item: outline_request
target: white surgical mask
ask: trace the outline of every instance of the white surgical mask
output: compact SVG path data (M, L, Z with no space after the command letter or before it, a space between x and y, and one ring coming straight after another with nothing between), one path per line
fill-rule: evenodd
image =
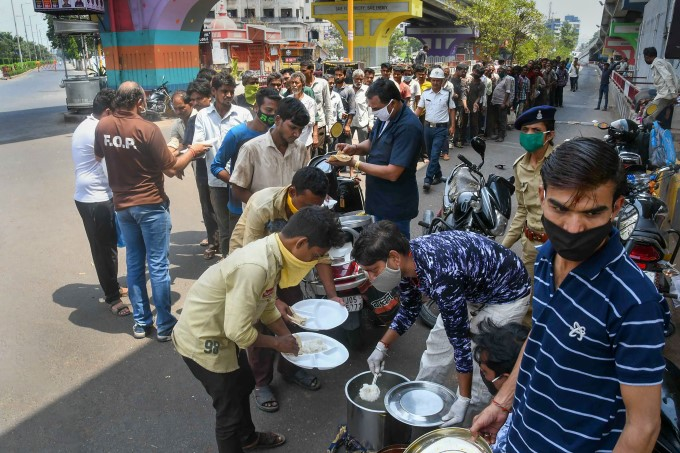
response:
M373 287L379 291L383 292L387 292L393 289L398 286L402 277L400 268L395 269L391 269L387 264L384 269L371 283Z
M379 120L383 122L385 122L389 120L391 114L392 113L388 111L388 107L393 101L394 100L390 100L390 102L381 109L376 112L374 112L374 116Z

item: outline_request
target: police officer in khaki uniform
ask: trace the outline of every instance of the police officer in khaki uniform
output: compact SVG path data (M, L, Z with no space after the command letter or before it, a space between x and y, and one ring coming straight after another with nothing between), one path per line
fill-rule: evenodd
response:
M515 128L520 130L520 144L527 151L515 161L513 165L515 177L515 191L518 203L516 213L509 230L503 240L502 245L509 248L519 239L522 244L522 260L532 280L535 260L537 255L537 247L543 244L548 239L542 224L542 211L538 193L541 182L540 170L545 159L553 150L554 128L555 122L554 117L556 109L550 106L542 105L530 109L523 113L515 122ZM531 325L531 306L524 320L525 324Z

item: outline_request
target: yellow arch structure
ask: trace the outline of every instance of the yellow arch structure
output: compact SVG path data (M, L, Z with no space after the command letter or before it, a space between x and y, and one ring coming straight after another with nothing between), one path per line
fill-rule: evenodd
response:
M354 60L365 62L369 66L376 66L388 60L388 48L389 40L394 30L400 23L410 19L422 17L423 9L422 0L354 0ZM313 2L312 7L312 17L329 21L339 30L343 40L345 51L343 56L347 56L347 2Z

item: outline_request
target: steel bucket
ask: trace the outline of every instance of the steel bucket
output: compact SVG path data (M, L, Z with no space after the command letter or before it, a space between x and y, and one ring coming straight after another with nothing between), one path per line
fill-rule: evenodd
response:
M347 432L369 451L376 451L393 444L408 444L411 436L411 427L397 420L386 411L384 405L384 397L388 390L401 383L409 381L405 376L389 371L383 371L377 382L381 390L380 398L374 402L367 402L360 399L358 395L363 384L370 384L374 376L369 370L352 378L345 384L345 393L347 401Z

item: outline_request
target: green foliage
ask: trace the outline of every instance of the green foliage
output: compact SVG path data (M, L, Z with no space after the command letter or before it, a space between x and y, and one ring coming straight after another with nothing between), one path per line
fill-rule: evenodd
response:
M56 35L54 28L54 16L49 15L45 15L44 19L47 23L47 36L54 49L62 49L67 59L78 59L83 58L84 50L81 43L80 37ZM88 35L85 39L88 50L90 54L96 53L96 42L95 38ZM70 16L60 16L59 20L89 20L89 16L72 15Z
M16 36L8 32L0 32L0 60L7 63L20 62ZM21 37L19 37L19 41L21 48L22 57L24 62L32 60L42 60L51 58L50 55L49 50L45 47L36 43L26 41Z
M328 32L324 39L324 47L331 59L339 58L343 56L344 43L341 35L335 26L331 25L329 28Z
M558 51L560 55L568 54L572 51L576 50L578 39L579 34L575 27L569 22L565 22L561 27L559 36L558 41Z
M454 0L449 0L457 13L456 24L469 27L477 31L479 37L475 39L477 54L483 59L495 59L499 57L502 47L509 55L510 62L522 62L531 49L531 42L541 33L541 29L545 29L543 15L537 10L534 0L469 0L465 3Z
M403 31L397 26L390 38L388 46L388 56L390 59L394 57L402 58L403 59L408 51L408 42L405 38Z

